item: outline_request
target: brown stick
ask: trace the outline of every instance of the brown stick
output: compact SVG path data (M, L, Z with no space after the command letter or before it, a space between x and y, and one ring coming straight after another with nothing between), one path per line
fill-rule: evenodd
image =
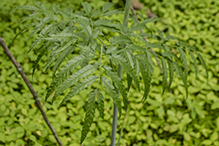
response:
M53 134L55 138L59 145L60 146L62 146L62 143L58 137L57 133L55 131L49 121L46 115L40 102L37 94L33 88L31 84L23 71L20 65L13 56L10 51L1 37L0 38L0 43L4 50L7 55L13 63L15 67L16 67L18 71L21 75L23 79L28 87L34 98L35 102L41 113L45 121L49 127Z
M156 56L155 58L160 69L163 75L163 70L158 59L157 58ZM131 10L134 16L138 19L138 18L132 5L131 6ZM155 50L154 52L153 48L150 47L150 49L153 53L154 54L155 54ZM149 42L146 36L144 36L144 39L148 42ZM141 31L142 34L143 32L143 30L139 30ZM139 21L138 20L138 22L139 22Z

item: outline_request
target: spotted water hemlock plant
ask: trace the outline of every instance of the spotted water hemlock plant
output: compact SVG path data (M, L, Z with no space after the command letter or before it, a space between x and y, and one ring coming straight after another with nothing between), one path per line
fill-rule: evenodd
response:
M86 88L96 82L98 86L88 94L88 99L85 117L81 137L81 144L84 140L92 124L96 108L99 112L101 117L104 118L104 98L101 92L100 86L104 86L112 98L115 105L115 112L118 112L120 117L123 109L127 110L128 98L127 94L133 82L135 89L140 91L139 79L142 79L144 84L144 94L142 98L143 103L146 100L150 90L151 82L154 70L154 66L153 57L157 58L161 61L163 73L163 92L171 87L175 70L183 82L186 93L186 99L188 95L187 78L189 69L187 64L186 51L190 54L195 66L195 72L198 73L198 66L196 62L196 56L198 57L206 70L208 76L206 65L201 55L196 52L195 48L181 42L171 41L177 39L172 36L165 36L160 30L153 32L147 27L147 23L159 21L159 18L145 19L139 22L135 17L129 15L131 0L127 0L126 5L123 23L113 19L109 19L111 15L122 13L117 10L109 10L114 5L107 3L102 7L101 11L97 9L92 9L88 2L82 3L84 11L80 12L75 12L71 9L60 9L58 5L54 5L52 11L47 11L41 3L35 1L35 6L29 6L27 5L15 7L14 9L24 9L35 11L22 21L34 20L17 34L18 35L30 27L35 27L30 35L30 38L37 34L36 38L32 44L29 51L36 50L38 56L33 66L33 74L39 62L44 55L50 54L44 68L46 71L52 68L53 72L53 78L52 82L47 90L46 100L52 95L52 102L67 89L70 88L70 92L63 98L61 104L63 104ZM116 35L111 38L107 38L104 34L107 30L112 32ZM126 81L121 79L123 69L124 68ZM156 52L152 52L149 48L158 48ZM144 39L145 35L152 41L150 42ZM143 29L143 34L138 31ZM118 118L116 113L113 118ZM131 24L128 26L128 19ZM93 73L97 70L100 73ZM172 49L177 50L173 52Z

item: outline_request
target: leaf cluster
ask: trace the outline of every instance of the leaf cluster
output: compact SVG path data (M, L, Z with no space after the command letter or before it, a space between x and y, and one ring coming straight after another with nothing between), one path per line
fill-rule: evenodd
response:
M121 13L117 10L110 10L113 4L107 3L103 6L101 11L97 9L92 9L88 2L82 3L84 11L80 12L75 12L71 9L61 9L56 5L53 6L53 12L47 11L41 3L35 1L35 6L29 6L27 5L15 7L14 9L21 9L34 10L34 13L25 18L23 21L32 20L32 22L22 29L17 35L30 27L34 27L29 37L30 38L37 34L37 36L30 48L29 52L34 50L39 54L34 64L33 70L33 74L39 62L43 56L49 54L49 57L44 67L45 71L52 68L53 72L53 78L52 82L47 90L46 100L54 93L51 101L55 101L59 95L63 93L66 89L71 88L70 92L63 98L61 104L63 104L89 86L96 82L103 85L111 96L113 101L118 107L119 114L121 117L122 105L118 90L122 97L123 104L126 111L128 103L128 98L127 94L133 82L135 87L140 91L140 79L143 79L144 87L144 94L142 100L145 101L148 97L154 72L154 63L151 55L161 60L163 71L163 92L171 87L175 70L182 80L186 93L186 98L188 95L187 76L189 71L186 56L186 51L190 54L195 66L195 70L197 75L198 68L194 54L196 54L205 68L207 73L207 68L201 55L192 47L187 46L187 44L180 42L173 45L167 45L166 42L175 38L171 36L166 36L158 29L158 35L150 30L147 26L147 23L153 22L158 20L158 18L147 19L139 23L135 18L131 16L132 22L131 26L123 26L120 22L106 17L111 15ZM102 94L97 87L88 94L87 110L83 127L81 138L81 143L84 141L93 120L96 108L98 109L102 118L104 118L104 99ZM127 76L127 88L124 84L124 82L120 79L115 71L119 64L123 67ZM108 40L104 36L103 31L106 29L117 34ZM102 57L107 58L110 63L102 65L101 61ZM143 38L146 36L156 41L154 42L149 42ZM159 48L158 52L154 53L148 48ZM99 76L93 75L95 70L99 70ZM142 29L146 30L143 34L137 32ZM173 49L178 51L173 53Z

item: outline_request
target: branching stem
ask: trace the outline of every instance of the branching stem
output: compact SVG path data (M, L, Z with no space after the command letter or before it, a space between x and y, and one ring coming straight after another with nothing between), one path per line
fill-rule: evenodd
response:
M60 146L62 146L62 143L58 137L57 133L56 132L49 121L46 115L45 111L44 111L37 94L33 88L31 84L23 71L20 65L13 56L10 51L1 37L0 38L0 43L3 48L5 52L12 62L17 69L20 74L28 87L34 98L35 102L41 113L45 121L52 132L56 140L59 145Z
M115 104L114 102L113 113L113 121L112 125L111 140L111 146L115 146L116 137L117 123L117 118L118 110L116 105ZM123 25L127 27L128 24L129 14L131 4L131 0L126 0L125 9L123 21ZM121 65L119 64L118 66L117 73L120 78L121 78L123 69ZM119 95L119 90L117 89L118 97Z

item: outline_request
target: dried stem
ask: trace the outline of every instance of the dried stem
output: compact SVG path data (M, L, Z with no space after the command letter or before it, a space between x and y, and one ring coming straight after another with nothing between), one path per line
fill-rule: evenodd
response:
M0 38L0 43L4 50L7 55L13 63L14 65L17 69L20 74L28 87L34 98L35 102L41 113L45 121L49 127L53 134L55 138L59 145L60 146L62 146L62 143L58 137L57 133L55 131L49 121L46 115L40 102L37 94L33 88L31 84L23 71L20 65L13 56L10 51L1 37Z

